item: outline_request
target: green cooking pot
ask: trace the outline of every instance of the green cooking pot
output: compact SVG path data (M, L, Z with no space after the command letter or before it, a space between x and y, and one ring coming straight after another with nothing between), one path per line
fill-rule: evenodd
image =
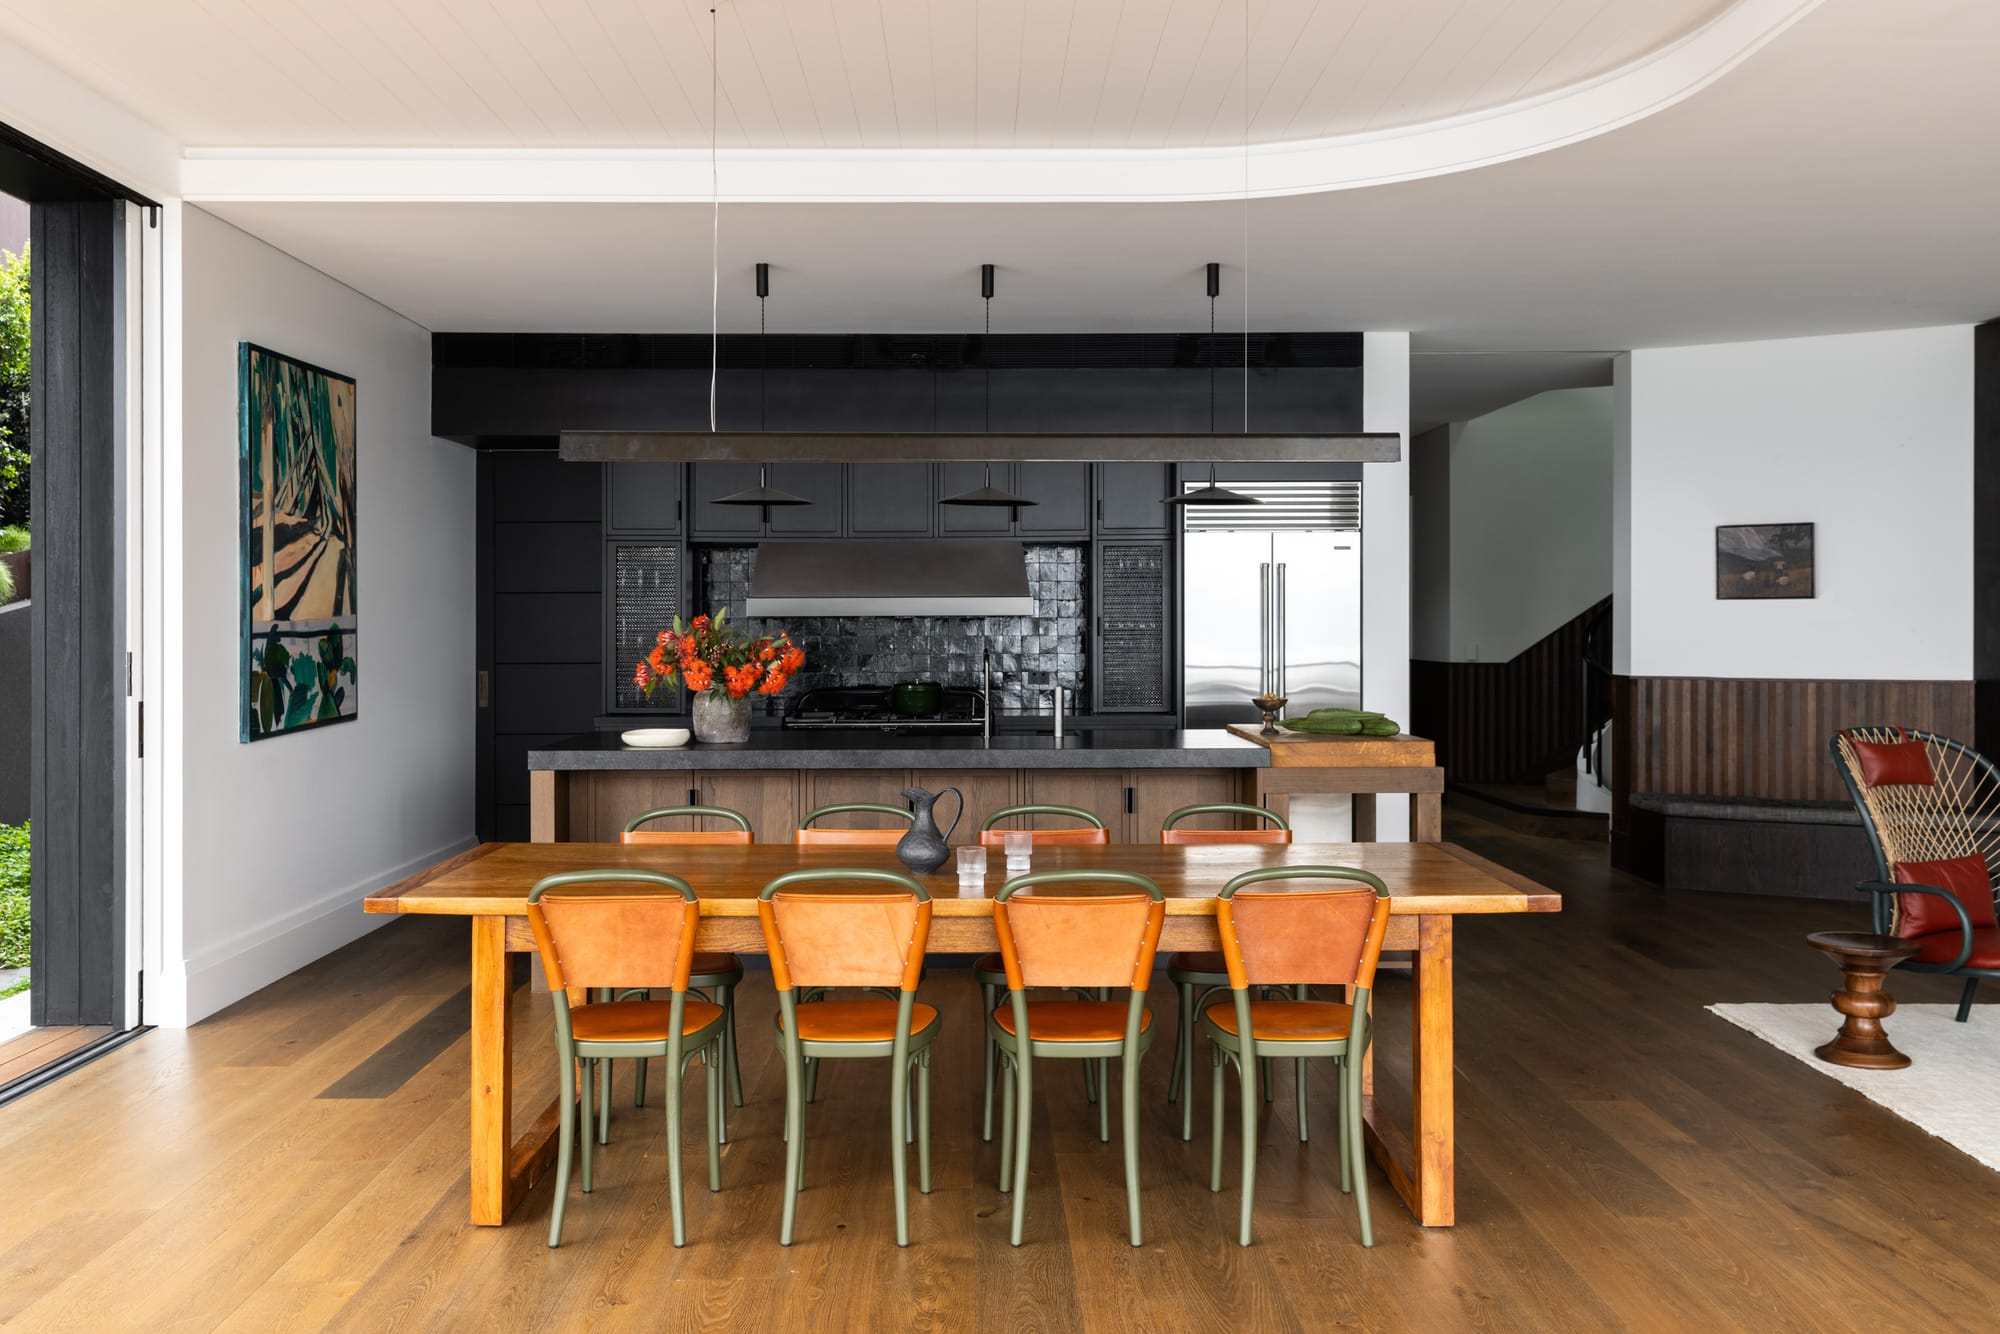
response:
M937 682L903 682L893 685L890 690L892 711L899 716L910 717L931 715L940 712L942 704L942 688Z

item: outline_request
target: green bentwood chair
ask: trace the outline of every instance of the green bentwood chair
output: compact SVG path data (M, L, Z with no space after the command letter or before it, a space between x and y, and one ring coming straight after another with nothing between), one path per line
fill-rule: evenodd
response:
M980 844L990 849L1003 849L1006 830L997 827L1003 822L1018 817L1053 815L1080 822L1080 827L1027 830L1036 846L1108 846L1110 833L1100 818L1084 808L1053 804L1033 804L1007 807L991 813L981 825ZM975 981L981 988L984 1013L992 1013L1007 987L1006 973L999 953L980 955L974 962ZM992 1140L993 1098L999 1050L989 1035L983 1042L982 1141ZM1096 1084L1090 1066L1084 1067L1087 1099L1097 1101ZM1108 1139L1108 1111L1100 1109L1100 1138Z
M1032 1114L1034 1056L1092 1060L1120 1057L1122 1080L1121 1118L1130 1239L1135 1248L1143 1243L1138 1156L1137 1084L1140 1059L1153 1042L1152 1016L1144 1001L1164 917L1164 896L1156 881L1130 872L1073 870L1028 873L1006 882L994 901L994 921L1008 982L1009 1002L987 1014L987 1032L1002 1054L1003 1100L1000 1189L1013 1192L1011 1244L1022 1245ZM1027 991L1031 988L1130 988L1129 1000L1028 1001ZM1077 892L1048 892L1042 887L1075 887ZM1100 1087L1099 1098L1108 1103L1109 1087Z
M560 1079L559 1155L548 1246L560 1245L577 1130L578 1064L620 1057L660 1057L667 1062L665 1108L674 1246L686 1244L682 1179L682 1084L688 1064L699 1053L706 1066L709 1189L720 1191L721 1066L725 1021L721 1006L687 994L699 908L693 889L679 877L647 871L585 870L545 877L528 894L528 917L551 988ZM592 1188L591 1081L587 1074L581 1082L581 1185L586 1195ZM603 1000L581 1004L571 998L620 989L670 988L671 1000ZM632 886L627 892L601 892L606 885ZM569 893L580 887L597 887L598 893Z
M1168 956L1167 978L1176 986L1180 1003L1176 1019L1174 1061L1168 1095L1169 1103L1182 1099L1182 1140L1192 1140L1192 1095L1181 1098L1194 1079L1194 1037L1198 1013L1212 994L1228 989L1228 974L1220 951L1179 951ZM1291 844L1293 834L1286 820L1264 807L1236 803L1211 803L1183 806L1166 815L1159 835L1162 845L1254 844ZM1224 829L1180 828L1182 820L1205 815L1247 816L1265 822L1256 827ZM1298 1062L1297 1125L1301 1143L1307 1140L1304 1062ZM1272 1101L1272 1067L1267 1059L1263 1068L1265 1101Z
M749 818L731 808L689 804L646 811L626 823L620 841L627 845L706 846L750 846L755 838ZM746 974L740 959L733 953L722 951L697 951L693 958L690 987L719 1004L725 1013L727 1074L733 1106L744 1105L737 1046L734 993ZM665 818L718 819L735 827L723 829L659 830L642 827ZM599 1142L608 1142L609 1103L607 1063L600 1098ZM637 1067L634 1088L634 1107L644 1107L648 1065L642 1058ZM718 1130L723 1143L728 1143L727 1111Z
M885 870L824 868L791 872L768 883L760 895L759 918L768 948L779 1005L775 1033L785 1061L787 1154L781 1244L792 1244L797 1198L803 1184L808 1061L885 1056L890 1062L889 1124L898 1246L908 1246L907 1151L910 1077L914 1068L920 1191L930 1194L929 1050L941 1027L936 1008L915 1002L933 908L926 888L910 875ZM862 1000L798 999L835 987L859 987L894 999Z
M1339 1068L1339 1141L1342 1191L1355 1193L1362 1245L1373 1246L1360 1104L1363 1057L1370 1037L1368 1002L1390 912L1387 886L1378 877L1357 869L1327 866L1285 866L1249 871L1230 880L1217 898L1216 921L1233 995L1206 1008L1201 1023L1212 1044L1211 1191L1221 1191L1225 1063L1234 1061L1240 1076L1242 1179L1239 1243L1251 1245L1258 1111L1258 1056L1331 1057ZM1252 999L1253 992L1265 986L1304 986L1313 984L1352 987L1352 1003ZM1251 887L1277 880L1358 882L1354 888L1262 891Z

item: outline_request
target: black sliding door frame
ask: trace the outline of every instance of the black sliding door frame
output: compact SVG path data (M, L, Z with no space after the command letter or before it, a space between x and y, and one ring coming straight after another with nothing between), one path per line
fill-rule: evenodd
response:
M103 1026L122 1031L141 1024L138 965L143 953L142 898L133 874L143 863L138 765L141 709L137 694L142 548L136 522L142 507L148 371L157 353L145 331L147 277L157 280L158 207L89 169L0 125L0 188L29 202L31 257L31 516L35 581L31 600L30 743L25 761L30 781L31 1021L39 1026Z

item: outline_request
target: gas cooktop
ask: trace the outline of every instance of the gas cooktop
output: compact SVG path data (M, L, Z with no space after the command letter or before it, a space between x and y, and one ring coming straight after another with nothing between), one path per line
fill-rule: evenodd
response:
M801 695L783 717L784 728L827 729L873 729L887 732L906 731L945 731L978 732L984 715L984 702L979 690L944 687L939 711L920 715L900 715L894 710L889 687L844 687L815 689Z

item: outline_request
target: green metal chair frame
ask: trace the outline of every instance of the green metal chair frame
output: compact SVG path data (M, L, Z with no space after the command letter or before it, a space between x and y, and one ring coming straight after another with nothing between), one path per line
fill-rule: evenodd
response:
M899 818L907 825L914 824L915 816L909 808L884 803L859 802L835 804L819 807L807 813L798 821L797 829L807 829L823 817L846 813L865 813L886 815Z
M1101 818L1084 808L1055 804L1030 804L1004 808L991 814L981 825L982 833L995 827L1000 821L1021 815L1052 814L1076 818L1090 828L1103 829L1107 827ZM982 1041L983 1053L982 1119L981 1142L992 1141L994 1090L998 1060L998 1048L989 1035ZM983 1012L990 1015L998 1005L1001 993L1007 989L1005 971L985 964L988 956L981 956L974 964L975 979L982 990ZM1085 1066L1086 1100L1091 1103L1098 1103L1097 1084L1093 1077L1093 1067ZM1100 1111L1100 1138L1108 1141L1108 1111Z
M916 939L911 943L920 960L928 931L930 895L922 883L905 873L875 869L815 868L788 873L766 884L760 895L760 916L768 939L774 943L774 976L779 1004L775 1035L786 1065L786 1175L780 1241L789 1247L793 1238L797 1198L803 1187L805 1140L804 1119L808 1093L807 1064L821 1059L890 1058L891 1068L890 1129L898 1247L908 1246L907 1156L912 1069L915 1073L916 1134L921 1194L931 1193L930 1048L941 1029L941 1016L912 1032L916 970L906 973L906 984L890 993L887 988L862 988L890 996L898 1005L894 1037L886 1041L814 1041L798 1037L797 1008L817 1002L797 999L795 990L806 990L809 997L824 994L827 986L795 987L788 972L781 977L776 968L783 963L772 899L784 890L810 884L867 882L907 890L920 906Z
M1835 733L1828 743L1837 772L1861 816L1876 864L1877 878L1858 883L1857 890L1872 894L1873 930L1882 935L1894 934L1900 894L1917 894L1942 898L1956 915L1961 945L1951 962L1904 961L1895 966L1901 971L1960 975L1966 978L1955 1019L1966 1023L1981 979L2000 976L2000 969L1967 966L1975 941L1971 920L1959 898L1940 886L1895 882L1895 867L1900 862L1933 861L1971 855L1983 856L2000 897L2000 879L1991 875L2000 860L2000 773L1991 761L1963 743L1930 732L1881 726L1853 727ZM1861 781L1856 753L1842 743L1854 740L1877 743L1915 741L1923 743L1936 780L1928 788L1867 788Z
M1009 1035L997 1022L997 1009L986 1014L986 1033L1001 1053L1003 1118L999 1189L1013 1194L1010 1242L1015 1247L1022 1245L1029 1152L1032 1135L1033 1058L1039 1056L1099 1061L1120 1058L1122 1080L1121 1127L1131 1245L1144 1244L1138 1158L1137 1090L1140 1060L1153 1043L1153 1029L1144 1023L1147 1012L1143 984L1130 988L1123 1036L1111 1041L1052 1041L1035 1039L1031 1028L1031 1008L1024 990L1008 989L1015 1032ZM1020 890L1043 885L1123 885L1144 890L1158 910L1165 897L1156 881L1131 872L1070 870L1026 873L1005 883L994 901L1003 905ZM1101 1117L1108 1117L1108 1086L1099 1087ZM1149 968L1134 976L1135 983L1143 983Z
M1225 1064L1235 1062L1239 1072L1242 1166L1239 1245L1247 1247L1251 1242L1257 1144L1258 1057L1263 1049L1280 1049L1300 1063L1299 1100L1301 1118L1305 1102L1304 1059L1319 1056L1332 1057L1339 1073L1338 1132L1341 1191L1355 1194L1362 1245L1373 1247L1372 1228L1362 1131L1362 1059L1372 1035L1368 1006L1372 988L1358 985L1352 987L1349 1036L1338 1040L1257 1041L1251 1017L1251 989L1231 989L1238 1033L1228 1034L1204 1011L1201 1025L1211 1044L1212 1083L1211 1192L1220 1192L1222 1181ZM1378 899L1388 898L1388 887L1379 877L1359 869L1330 866L1287 866L1256 869L1229 880L1217 897L1228 901L1243 887L1270 881L1307 879L1352 881L1372 887Z
M732 967L692 974L689 987L723 1007L726 1029L726 1066L732 1105L741 1108L744 1102L737 1043L734 991L746 974L739 958L731 953ZM626 823L622 832L630 833L655 820L674 817L713 818L731 822L754 837L753 825L745 815L731 808L700 804L659 808L642 813ZM599 1134L600 1143L607 1143L610 1103L608 1088L609 1070L606 1066L602 1091ZM635 1069L634 1108L643 1108L648 1076L648 1062L642 1058ZM722 1143L728 1143L727 1115L725 1111L720 1131Z
M1182 1141L1190 1142L1192 1134L1192 1095L1182 1101L1181 1092L1191 1089L1194 1072L1194 1030L1200 1010L1214 994L1228 989L1228 973L1174 966L1171 955L1166 972L1180 1000L1176 1021L1174 1057L1167 1102L1182 1102ZM1183 819L1205 814L1232 814L1260 817L1278 829L1290 831L1289 823L1276 813L1260 806L1237 803L1197 803L1172 810L1162 821L1162 834L1171 829ZM1304 1092L1306 1069L1303 1058L1297 1062L1297 1123L1300 1143L1308 1142L1308 1125ZM1264 1058L1262 1086L1266 1103L1274 1099L1273 1067L1269 1058Z
M566 988L552 987L559 1074L559 1147L548 1246L559 1246L566 1209L574 1143L581 1138L581 1187L586 1195L593 1189L591 1079L577 1079L577 1067L584 1062L601 1062L600 1071L615 1057L662 1057L676 1077L667 1081L664 1109L669 1165L673 1243L678 1248L686 1244L682 1178L682 1081L693 1058L699 1054L707 1068L707 1142L710 1191L720 1191L720 1126L723 1100L719 1078L726 1011L690 1036L682 1033L687 989L677 988L672 993L669 1037L663 1041L642 1042L577 1040L573 1035L571 1006ZM698 900L687 881L662 873L628 870L583 870L544 877L531 888L527 902L537 904L547 892L575 885L618 883L649 885L676 891L687 904ZM577 1135L579 1084L583 1133Z
M991 813L981 825L981 833L993 828L1004 820L1025 815L1060 815L1080 820L1088 827L1102 829L1107 827L1102 819L1088 810L1070 805L1040 803L1010 806Z

